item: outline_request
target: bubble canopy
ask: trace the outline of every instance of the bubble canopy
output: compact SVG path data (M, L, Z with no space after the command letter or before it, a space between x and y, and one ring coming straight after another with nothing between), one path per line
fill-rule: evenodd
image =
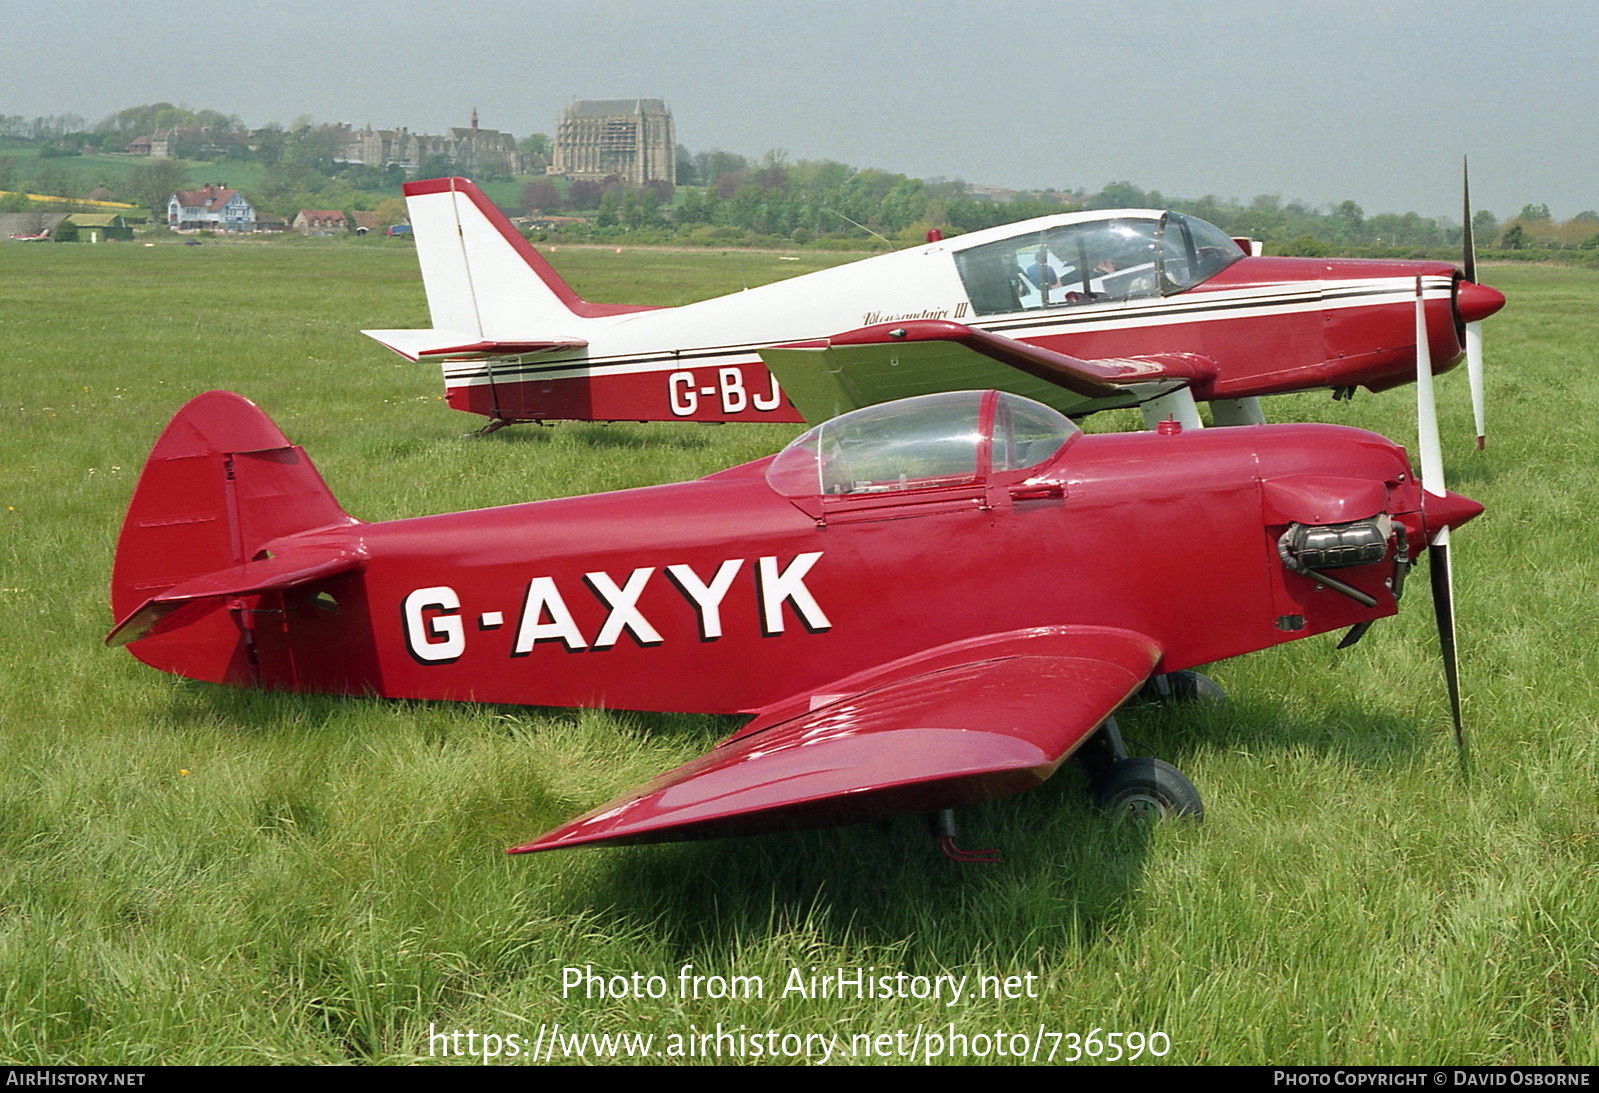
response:
M820 424L794 440L773 459L766 472L767 483L779 494L790 497L841 496L936 489L974 484L1003 473L1008 478L1049 461L1080 429L1057 410L1017 395L993 391L959 391L933 394L862 408Z

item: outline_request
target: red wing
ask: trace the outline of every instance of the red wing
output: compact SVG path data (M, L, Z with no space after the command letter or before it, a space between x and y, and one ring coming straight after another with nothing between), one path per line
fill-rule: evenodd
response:
M1161 650L1144 636L1106 628L1086 628L1076 633L1053 629L970 650L980 658L934 667L859 690L817 696L818 708L779 720L762 717L709 753L511 852L532 852L600 842L635 843L692 839L852 822L884 815L932 812L1016 793L1042 783L1149 676Z

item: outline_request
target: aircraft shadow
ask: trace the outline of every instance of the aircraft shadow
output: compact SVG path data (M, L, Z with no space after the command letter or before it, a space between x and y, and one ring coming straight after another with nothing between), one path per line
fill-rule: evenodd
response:
M604 920L610 928L657 938L690 963L718 954L733 967L739 942L792 932L829 945L910 943L905 960L966 961L974 935L1000 953L1040 936L1114 931L1129 914L1151 844L1165 835L1118 827L1093 809L1084 776L1069 762L1056 777L1031 792L959 810L963 849L999 848L997 863L957 863L943 857L924 817L906 816L842 827L699 842L570 850L510 859L499 856L511 839L485 846L479 867L512 869L543 889L551 914ZM535 735L575 723L585 711L521 706L481 706L262 691L180 680L162 716L170 730L202 738L220 735L266 745L288 733L325 739L334 749L393 729L395 707L409 714L398 731L421 735L424 745L448 750L462 726L459 711L471 710L479 732L485 719L506 736ZM281 780L260 787L246 804L261 831L313 838L330 822L328 801L289 770ZM506 773L483 790L504 798L504 811L515 813L513 838L536 833L538 812L568 818L580 809L553 797L545 773ZM690 752L706 747L738 726L742 718L628 712L624 724L646 736L680 740ZM306 752L327 756L312 739Z
M975 937L990 953L1022 952L1059 942L1114 936L1135 912L1150 855L1174 852L1186 839L1203 838L1203 829L1178 821L1152 829L1117 822L1094 809L1085 776L1070 762L1050 781L1028 793L959 810L962 849L999 848L997 863L956 863L943 858L923 817L905 817L839 828L694 843L557 852L604 856L585 867L587 884L563 897L571 913L598 915L619 929L643 930L691 961L717 953L734 962L738 944L777 933L792 933L845 949L855 944L900 945L908 962L954 966L973 959ZM1207 752L1246 750L1259 757L1300 752L1328 755L1373 771L1401 766L1419 752L1442 745L1428 729L1345 702L1319 707L1309 716L1293 716L1267 698L1212 706L1197 704L1127 709L1117 718L1134 754L1159 756L1181 769Z
M600 424L563 422L553 427L525 424L500 429L486 437L477 438L496 443L529 444L546 443L555 440L557 428L567 430L579 445L598 449L651 450L667 447L683 449L704 449L710 440L695 430L679 430L668 436L653 429L629 427L629 423L619 423L618 428Z
M1147 830L1119 827L1092 810L1083 778L1072 768L1030 793L960 810L962 849L998 848L998 862L954 862L943 857L924 817L912 816L830 829L670 845L558 852L565 854L604 854L580 892L570 894L571 912L602 916L613 929L642 931L688 962L716 958L736 966L739 945L780 934L845 950L857 945L900 947L906 963L954 966L972 960L974 940L993 953L1021 951L1045 938L1114 932L1128 916L1154 836Z
M1204 750L1246 750L1254 755L1305 751L1338 757L1371 770L1395 766L1436 744L1432 733L1412 722L1393 715L1373 712L1369 707L1347 699L1319 702L1301 713L1292 713L1270 698L1231 697L1225 705L1180 704L1169 707L1133 707L1118 718L1133 754L1155 754L1181 767L1183 757Z
M1184 840L1204 838L1203 829L1177 821L1152 829L1118 822L1094 809L1084 774L1070 761L1053 779L1031 792L959 810L962 849L998 848L998 862L953 862L942 856L924 817L908 816L842 827L699 842L559 851L506 863L531 874L563 875L545 890L553 913L599 919L615 930L653 937L685 962L736 964L740 945L782 934L847 951L858 945L897 947L909 965L954 966L972 962L978 953L1024 952L1115 936L1134 915L1150 855L1179 852ZM1288 715L1281 704L1261 697L1214 705L1126 708L1117 718L1133 753L1158 756L1185 770L1207 753L1244 750L1261 757L1298 751L1330 755L1373 771L1399 766L1423 750L1440 746L1433 732L1347 701L1315 706L1309 715ZM191 684L176 692L170 715L176 728L221 728L255 738L282 731L286 724L315 727L360 717L351 707L371 700L341 696L295 695ZM685 737L695 749L735 728L739 719L629 712L627 725L653 737ZM515 706L470 708L504 720L506 734L522 733L533 718L577 719L579 711ZM508 776L503 791L534 811L568 807L548 798L536 771L520 790ZM455 720L425 716L431 709L457 711L458 703L404 703L430 722L428 741L447 748ZM275 822L283 808L302 830L312 813L290 799L262 822Z

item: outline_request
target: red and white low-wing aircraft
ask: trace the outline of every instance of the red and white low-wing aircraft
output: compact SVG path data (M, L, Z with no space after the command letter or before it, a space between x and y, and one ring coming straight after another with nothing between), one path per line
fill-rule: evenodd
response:
M676 308L592 304L577 295L469 180L448 178L408 183L405 188L434 329L365 332L408 358L442 364L448 404L501 423L560 420L818 421L861 406L938 391L990 387L1036 399L1074 416L1114 407L1142 406L1149 424L1172 416L1192 429L1200 424L1194 400L1209 401L1215 424L1260 423L1259 396L1318 388L1348 395L1359 385L1377 391L1414 380L1414 279L1423 277L1433 371L1447 370L1460 359L1465 331L1503 306L1503 294L1467 279L1450 263L1257 257L1205 221L1177 213L1146 210L1066 213L972 233Z
M1415 479L1402 447L1372 433L1340 426L1298 425L1086 435L1058 411L1008 392L948 392L864 408L816 426L774 456L679 484L369 525L344 513L308 460L251 402L229 392L204 393L181 410L158 439L140 479L118 542L111 591L116 640L148 665L188 677L244 686L406 698L744 714L753 719L708 754L520 847L523 852L606 842L651 842L847 822L888 813L935 813L1033 787L1074 754L1084 760L1103 803L1198 812L1193 786L1159 760L1127 757L1110 718L1152 678L1339 628L1358 632L1394 611L1402 580L1421 550L1482 510L1477 503ZM1433 581L1441 619L1448 616L1448 580Z

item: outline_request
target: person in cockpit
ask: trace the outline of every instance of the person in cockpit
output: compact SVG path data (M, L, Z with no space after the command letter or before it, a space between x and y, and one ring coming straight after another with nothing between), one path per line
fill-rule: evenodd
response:
M1059 276L1049 262L1047 248L1040 247L1036 254L1034 263L1024 271L1024 275L1034 288L1046 296L1049 290L1060 284Z

